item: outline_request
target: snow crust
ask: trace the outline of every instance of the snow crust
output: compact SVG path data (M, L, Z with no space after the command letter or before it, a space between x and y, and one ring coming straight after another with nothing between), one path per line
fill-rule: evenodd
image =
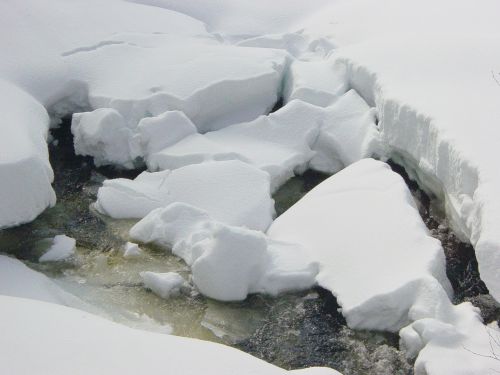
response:
M193 339L154 333L129 328L78 310L52 304L20 298L0 296L0 307L3 319L0 320L0 329L3 338L0 342L0 347L2 362L2 371L11 374L49 373L55 375L62 374L118 373L123 375L140 373L163 374L167 365L169 372L176 374L206 374L210 375L233 374L255 374L270 375L287 374L288 372L235 349L222 345ZM51 350L40 351L41 347L47 347ZM337 374L332 370L325 374ZM13 320L23 324L12 324ZM26 354L31 359L26 361Z
M138 245L138 244L133 243L131 242L127 242L124 247L123 250L123 257L126 258L136 258L141 256L142 255L142 251Z
M121 179L106 180L99 190L95 207L100 212L115 218L141 218L145 216L155 208L164 207L174 202L183 202L205 210L215 219L230 224L264 231L271 224L274 211L274 202L270 195L270 181L268 174L240 161L234 160L191 165L171 171L167 170L159 172L143 172L135 180Z
M58 235L53 238L53 242L50 248L40 257L39 261L44 262L59 261L64 260L70 257L75 253L76 247L76 240L72 238L65 235Z
M130 229L130 238L146 243L151 242L171 251L183 259L191 268L193 281L201 293L212 298L225 301L243 300L251 293L264 293L275 295L286 291L306 289L315 284L315 277L318 271L317 264L308 257L305 249L292 243L270 240L261 232L225 224L214 220L207 212L183 203L174 203L164 208L156 209Z

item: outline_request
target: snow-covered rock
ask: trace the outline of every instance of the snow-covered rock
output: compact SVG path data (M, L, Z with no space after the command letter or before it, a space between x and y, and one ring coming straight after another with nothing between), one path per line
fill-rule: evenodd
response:
M412 321L429 316L433 317L439 306L435 302L444 289L451 294L451 287L445 273L445 263L444 254L439 241L430 237L403 179L391 170L387 164L371 159L365 159L350 166L317 186L287 211L274 221L267 233L270 239L299 244L320 264L320 271L317 277L318 284L331 291L335 295L349 326L364 329L382 329L396 331Z
M311 148L316 139L323 114L323 109L297 100L290 103L276 112L266 116L262 116L251 122L238 124L213 132L209 132L204 135L196 134L189 136L177 143L153 155L150 159L150 169L174 169L188 164L201 163L206 161L236 159L249 163L270 174L272 181L272 190L274 190L296 173L302 173L307 167L309 161L314 154Z
M142 255L142 252L140 248L137 244L131 242L127 242L124 247L123 250L123 257L126 258L136 258Z
M288 372L235 349L222 345L199 340L169 335L158 334L130 328L114 323L84 312L52 304L19 298L0 296L0 308L2 312L0 349L1 355L0 370L7 374L83 374L100 373L130 375L139 373L164 374L166 370L173 374L187 374L228 375L239 374L284 375ZM337 374L333 370L324 374ZM309 374L305 369L302 374Z
M215 221L204 211L185 204L178 203L153 211L129 230L131 238L143 242L152 242L167 249L171 249L173 253L183 258L192 269L193 281L201 293L215 299L226 301L243 300L249 293L265 293L276 295L285 291L306 289L314 285L317 272L317 264L309 259L304 249L296 245L267 239L263 233L239 227L231 226Z
M98 192L98 197L95 206L99 212L115 218L141 218L145 216L155 208L164 207L174 202L183 202L205 210L215 219L232 225L243 226L259 230L265 230L271 222L274 211L274 202L270 195L270 179L268 174L248 164L235 160L190 165L173 171L168 170L160 172L143 172L135 180L121 179L106 180Z
M53 242L51 246L39 259L40 262L44 262L59 261L64 260L70 257L75 253L76 247L76 240L72 238L65 235L58 235L53 238Z
M183 288L189 288L187 283L182 276L177 273L173 272L161 273L157 273L149 271L139 273L142 279L145 287L160 297L166 299L175 296L179 294Z

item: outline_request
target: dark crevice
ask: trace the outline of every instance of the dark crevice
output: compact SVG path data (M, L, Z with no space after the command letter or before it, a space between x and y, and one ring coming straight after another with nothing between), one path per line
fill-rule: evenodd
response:
M284 105L284 100L282 96L280 96L269 113L272 113L277 111L283 107Z
M453 303L457 304L468 300L481 309L482 316L486 323L500 319L500 305L493 300L485 284L480 278L477 261L474 249L471 244L460 241L447 224L446 220L433 212L433 206L437 203L435 198L430 196L423 191L415 181L411 180L403 167L390 159L388 163L394 171L403 177L417 203L421 217L429 230L431 235L440 240L443 248L446 259L446 272L454 291L454 296Z

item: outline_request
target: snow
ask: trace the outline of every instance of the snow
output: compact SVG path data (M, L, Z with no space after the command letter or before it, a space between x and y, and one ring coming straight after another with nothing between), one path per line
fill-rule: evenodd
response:
M175 272L159 273L147 271L139 273L143 280L144 286L160 297L166 299L180 294L181 290L189 287L187 283L182 276Z
M140 248L137 244L131 242L127 242L124 247L123 252L123 257L128 259L131 258L136 258L141 256L142 252Z
M319 123L323 114L322 109L297 100L290 103L276 112L266 116L262 116L251 122L236 124L221 130L208 133L204 135L194 134L185 138L179 142L153 155L150 160L150 167L154 169L174 169L189 164L215 160L241 160L269 173L271 177L273 191L296 173L304 172L309 161L314 154L311 148L317 136Z
M310 162L309 167L318 171L332 174L364 158L381 154L378 129L375 123L375 111L369 107L366 103L354 90L350 90L339 98L334 104L325 109L325 117L318 136L313 146L316 153Z
M128 375L140 373L156 374L165 373L165 369L174 374L205 374L209 375L240 374L284 375L288 372L235 349L218 344L193 339L154 333L128 328L81 311L61 306L20 298L0 296L0 307L2 314L0 329L3 338L0 342L1 362L2 372L10 374L78 374L103 373ZM51 348L41 352L40 348ZM12 325L13 321L23 323ZM324 374L337 374L331 371Z
M65 235L58 235L53 238L53 242L50 248L40 257L39 262L46 262L59 261L64 260L70 257L75 253L76 247L76 240L72 238Z
M384 163L370 159L364 159L348 167L317 186L287 211L275 220L267 232L270 239L299 244L320 264L320 271L317 277L318 284L329 290L335 295L349 326L353 328L396 331L422 315L433 314L438 307L434 304L443 287L450 294L451 287L445 273L445 263L444 254L439 241L430 237L403 179L395 173Z
M212 298L224 301L244 300L251 293L264 293L275 295L288 291L307 289L315 284L315 277L318 271L317 264L309 259L304 249L294 244L270 240L261 232L224 224L213 220L207 212L183 203L175 203L167 207L154 210L130 229L130 237L138 241L146 243L152 242L183 258L186 263L191 266L193 282L202 294Z
M84 308L84 303L77 298L64 291L46 276L29 268L20 261L14 258L9 257L5 255L0 255L0 295L34 299L46 302L81 308Z
M164 207L174 202L184 202L205 210L215 219L229 224L241 226L264 231L272 221L272 217L274 213L274 202L270 195L270 183L268 174L240 161L234 160L191 165L171 171L167 170L160 172L143 172L135 180L119 179L106 180L99 190L95 207L100 212L115 218L141 218L145 216L155 208Z

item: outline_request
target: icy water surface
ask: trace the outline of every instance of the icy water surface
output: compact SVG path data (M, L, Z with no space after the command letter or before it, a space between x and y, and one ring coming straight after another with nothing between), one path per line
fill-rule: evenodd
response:
M165 272L172 271L179 273L189 281L189 268L179 258L152 246L142 246L143 255L133 259L124 259L122 251L129 229L136 221L130 220L114 220L100 215L90 207L104 178L134 177L141 171L121 172L111 169L96 169L89 158L74 156L68 124L52 132L59 144L50 146L51 162L55 172L55 188L58 199L57 205L45 212L32 223L0 232L0 248L22 260L29 266L51 277L61 286L97 309L100 314L134 327L224 343L236 347L287 369L315 366L330 366L346 374L402 375L412 373L411 365L398 350L398 336L394 334L353 331L348 328L331 293L318 289L273 298L257 294L240 303L222 303L208 299L193 291L167 300L161 299L143 287L139 273L143 271ZM419 191L415 188L414 193L422 202L421 207L423 216L434 235L444 241L448 259L448 274L456 290L458 300L481 298L487 293L476 274L477 266L469 248L459 243L447 229L439 224L430 213L430 206L424 196L418 197ZM307 171L303 176L292 178L274 196L277 214L282 213L327 176ZM65 234L77 240L77 254L69 261L39 264L38 259L50 244L50 238L58 234ZM494 315L499 312L494 309L490 313Z

